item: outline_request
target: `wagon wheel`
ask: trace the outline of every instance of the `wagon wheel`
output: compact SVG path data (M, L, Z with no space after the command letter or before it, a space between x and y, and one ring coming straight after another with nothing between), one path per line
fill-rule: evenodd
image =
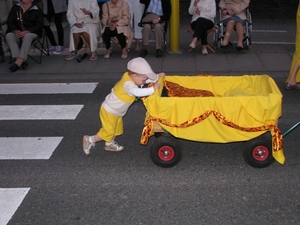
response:
M270 165L274 162L274 159L272 155L272 141L270 137L264 137L266 136L262 137L258 137L248 141L245 146L243 154L244 160L250 165L257 168L262 168L266 167Z
M157 138L156 138L150 149L150 156L152 161L158 166L167 168L168 167L172 167L179 163L181 159L181 148L179 143L176 138L169 136L162 136Z

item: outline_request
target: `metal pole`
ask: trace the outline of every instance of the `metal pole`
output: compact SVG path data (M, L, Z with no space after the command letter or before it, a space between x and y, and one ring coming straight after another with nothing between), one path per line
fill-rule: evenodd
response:
M170 52L176 52L180 51L179 46L179 23L180 19L179 4L179 0L171 0L172 14L171 12L170 23L170 33L169 37L170 41Z

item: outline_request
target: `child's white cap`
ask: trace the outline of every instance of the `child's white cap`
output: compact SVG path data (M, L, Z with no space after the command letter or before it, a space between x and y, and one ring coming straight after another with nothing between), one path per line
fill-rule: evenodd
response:
M150 66L147 61L143 58L142 57L138 57L129 61L127 65L127 69L135 73L140 74L146 75L149 79L154 80L158 79L157 78L156 74L153 72Z

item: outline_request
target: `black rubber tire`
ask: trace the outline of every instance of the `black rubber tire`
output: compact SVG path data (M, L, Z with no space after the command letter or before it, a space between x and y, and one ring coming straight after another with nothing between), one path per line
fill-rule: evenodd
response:
M181 148L180 144L177 139L171 136L161 136L157 138L156 138L150 149L150 156L152 161L158 166L166 168L172 167L178 164L181 160Z
M274 158L272 154L272 141L271 137L261 136L259 137L258 137L248 141L245 146L243 153L244 160L251 166L257 168L262 168L266 167L270 165L274 162Z

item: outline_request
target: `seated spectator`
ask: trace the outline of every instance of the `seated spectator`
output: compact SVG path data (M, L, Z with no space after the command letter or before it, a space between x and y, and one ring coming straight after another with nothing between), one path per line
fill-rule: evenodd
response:
M143 14L144 8L145 5L140 3L138 0L124 0L129 4L129 8L131 17L131 27L132 27L134 31L135 45L135 51L139 52L140 50L140 41L142 38L142 29L139 25L140 22Z
M67 17L70 27L70 42L69 49L71 53L64 59L71 60L76 57L78 49L78 45L80 41L81 34L85 40L90 47L91 54L90 60L97 60L97 49L98 41L97 37L99 37L100 33L100 29L99 8L96 0L70 0L68 4Z
M48 22L50 22L54 16L54 21L57 31L58 41L58 45L55 39L52 31L50 27L51 26L44 26L45 31L48 38L51 44L51 47L49 48L49 52L53 52L55 54L60 54L64 52L65 51L64 42L64 30L62 25L62 21L63 13L67 11L67 7L66 2L65 0L43 0L43 11Z
M127 58L127 45L130 47L133 34L131 29L130 22L130 15L129 6L127 2L123 0L109 0L107 3L103 4L102 9L103 14L102 15L102 22L104 29L102 36L106 49L106 53L103 58L109 58L112 52L111 45L111 37L116 37L121 47L122 52L121 57L123 59Z
M221 49L222 47L224 48L228 47L229 40L231 36L232 32L234 28L235 27L237 35L237 45L236 49L240 52L243 48L243 42L244 26L246 25L245 20L246 22L246 9L249 5L250 0L220 0L219 7L221 8L222 12L222 20L225 27L226 27L224 40L221 44Z
M191 27L194 30L193 39L190 45L188 46L193 49L194 49L198 40L201 39L202 49L202 54L206 55L208 54L207 47L207 31L214 27L214 18L216 14L216 7L215 0L208 0L204 1L196 0L192 0L189 8L189 12L192 16Z
M300 90L300 84L296 82L300 82L300 5L299 3L296 17L296 28L295 49L292 62L291 65L290 72L288 78L285 83L285 89L288 90L292 90L297 89L295 90Z
M153 30L155 40L156 50L156 57L158 58L162 57L162 48L164 28L166 22L170 19L171 13L171 4L170 0L140 0L140 3L145 4L144 12L142 18L141 23L143 27L142 32L142 37L143 47L139 56L144 58L148 53L147 49L149 45L149 38Z
M42 35L43 23L43 14L41 9L36 6L34 1L30 0L22 0L22 2L18 3L12 7L8 17L7 24L8 25L6 37L7 42L11 51L12 56L14 63L9 67L10 71L15 72L21 67L24 69L27 68L28 64L26 61L31 45L32 41L37 37ZM18 44L21 40L21 46Z

